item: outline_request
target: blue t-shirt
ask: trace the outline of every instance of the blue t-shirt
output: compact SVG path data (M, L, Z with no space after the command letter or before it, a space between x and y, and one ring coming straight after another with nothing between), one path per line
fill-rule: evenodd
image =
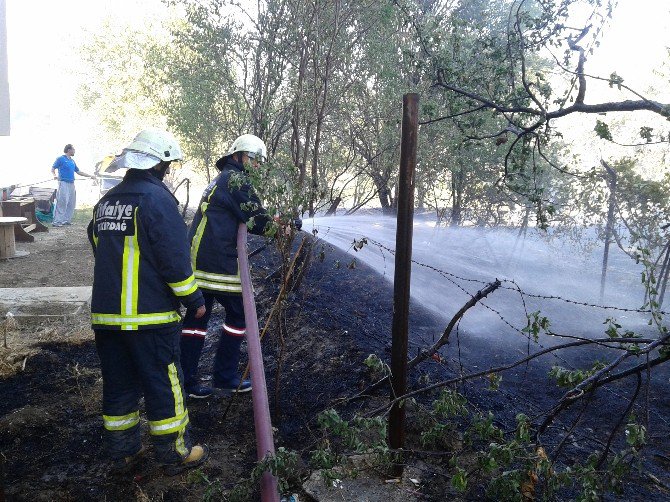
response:
M74 182L74 172L80 172L73 159L64 154L56 159L53 165L53 169L57 169L58 171L59 180L70 182Z

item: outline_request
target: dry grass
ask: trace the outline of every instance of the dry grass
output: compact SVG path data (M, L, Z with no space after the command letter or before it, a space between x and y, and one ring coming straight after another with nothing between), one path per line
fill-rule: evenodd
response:
M3 340L3 344L0 348L0 378L8 377L24 370L27 361L41 350L40 345L45 343L64 342L75 344L82 343L93 339L93 333L90 327L90 316L85 312L66 319L60 319L47 322L37 325L26 324L22 325L14 319L6 319L0 323L0 334Z

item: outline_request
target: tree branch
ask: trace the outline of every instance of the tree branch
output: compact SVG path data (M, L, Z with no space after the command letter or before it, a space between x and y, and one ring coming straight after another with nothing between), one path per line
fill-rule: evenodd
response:
M558 350L592 344L608 343L635 343L640 341L636 338L623 338L619 339L603 338L604 339L581 340L546 348L508 364L473 373L471 373L443 381L418 389L397 397L384 406L372 411L368 415L372 416L387 409L399 402L419 394L447 386L452 384L459 383L480 377L484 377L493 374L509 370L526 363L529 361ZM649 364L650 368L667 360L669 356L659 359L663 360L652 360ZM617 374L618 379L632 374L627 371ZM647 362L637 367L640 372L647 367ZM611 377L603 380L603 383L612 381Z
M424 350L408 362L407 369L409 370L415 367L422 362L430 358L443 346L448 343L449 337L454 328L468 310L501 286L501 282L497 280L491 283L481 290L477 291L467 303L454 315L440 338L433 346L426 350ZM352 398L355 399L371 393L380 388L389 380L389 376L387 375Z

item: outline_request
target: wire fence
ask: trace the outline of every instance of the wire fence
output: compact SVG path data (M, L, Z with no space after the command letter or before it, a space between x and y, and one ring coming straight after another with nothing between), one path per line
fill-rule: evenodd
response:
M518 294L526 319L530 323L530 317L526 300L530 298L537 300L555 301L596 310L600 310L625 313L652 314L650 309L641 308L637 309L610 305L605 305L578 300L558 295L547 295L527 292L513 279L498 279L502 284L498 289L513 291ZM476 285L478 290L492 283L493 279L489 281L470 277L465 277L417 260L412 258L411 264L427 269L448 281L470 298L475 297L477 291L473 292L467 288L467 284ZM535 339L526 329L528 325L520 326L505 316L502 312L491 305L490 298L479 300L478 304L492 313L502 322L516 333L524 337L528 341L527 352L531 353L531 344L542 350L548 348L542 343L541 338ZM359 251L366 245L374 246L378 249L386 264L385 253L395 256L394 249L370 237L363 237L358 240L354 239L347 251L354 250ZM549 353L560 365L569 370L577 369L571 361L554 351ZM617 399L624 400L629 399L614 388L605 386L604 390ZM332 231L335 235L338 231L337 228L319 224L319 229L327 229L324 237ZM668 425L668 420L655 410L649 412ZM581 338L576 336L552 334L553 337L566 338ZM452 358L452 362L456 361L463 370L460 354L456 360ZM460 352L460 334L458 328L456 334ZM666 315L666 311L653 311L657 314Z
M518 292L524 297L548 300L555 300L570 304L598 309L632 313L652 314L650 309L636 309L607 305L603 305L580 301L556 295L543 295L531 293L522 290L520 286L514 280L506 279L497 279L504 284L510 284L513 286L501 286L501 288ZM456 280L475 283L483 285L489 284L491 281L463 277L422 262L412 259L412 263L416 265L433 271L450 281L471 297L474 295L466 290L454 281ZM394 255L396 251L371 238L363 237L367 242ZM658 314L667 315L667 311L656 311Z

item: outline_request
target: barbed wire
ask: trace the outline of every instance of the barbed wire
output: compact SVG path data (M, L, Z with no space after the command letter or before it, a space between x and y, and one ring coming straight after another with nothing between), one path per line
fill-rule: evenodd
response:
M45 179L39 181L31 182L26 182L18 184L14 184L8 185L4 187L0 187L1 188L10 189L14 190L18 188L22 188L29 187L46 183L51 182L56 182L60 181L56 178L52 177L51 178ZM83 181L87 181L82 178L75 178L74 182Z
M575 305L606 310L612 310L621 312L651 314L651 309L637 309L597 304L571 299L556 295L543 295L525 292L513 279L496 279L503 283L513 284L514 287L503 286L499 289L504 289L518 292L525 297L548 300L556 300ZM456 279L466 282L472 282L485 285L491 282L482 280L462 277L452 273L422 262L412 259L412 263L435 272L446 278L450 277ZM368 237L363 237L366 241L385 250L395 256L396 251L375 240ZM669 314L669 312L659 310L657 313L663 315ZM465 290L459 286L460 290L467 291ZM455 282L451 281L453 284L457 285ZM468 291L468 295L473 296Z
M511 284L511 286L501 286L500 289L505 289L519 293L527 320L529 317L525 297L552 300L557 300L576 305L625 312L650 313L650 310L640 309L632 309L620 307L591 304L554 295L540 295L525 292L516 281L509 279L503 279L499 282ZM463 277L422 262L412 259L412 263L435 272L442 276L471 298L475 296L455 281L457 280L478 284L484 286L493 282ZM528 342L528 353L530 353L530 346L532 342L542 350L548 348L538 340L505 318L501 312L489 305L482 299L479 304L496 315L502 322L514 331L526 338ZM367 237L363 237L359 240L354 240L349 249L353 248L357 251L362 248L365 243L369 243L379 248L386 265L385 251L395 256L395 250L374 239ZM551 356L562 364L565 368L576 369L573 363L555 352L551 352ZM623 395L612 388L606 386L603 390L620 399L625 399ZM648 410L660 420L666 424L670 423L659 413L654 410ZM324 226L328 229L326 236L332 230L338 230L332 227ZM560 337L561 335L554 334L553 336ZM661 315L666 313L660 310Z
M521 295L521 299L527 319L528 313L524 297L559 300L572 304L583 306L627 312L650 313L650 310L638 309L630 309L619 307L598 305L569 299L558 296L538 295L525 292L514 280L504 279L499 282L513 284L514 287L501 286L501 288L517 292ZM490 284L490 282L475 279L465 278L430 265L411 259L412 263L434 271L448 280L467 295L474 298L474 295L455 282L453 278L469 282L475 282L483 285ZM530 342L535 343L541 350L547 347L526 332L506 319L500 311L486 304L484 298L478 303L486 309L492 312L507 326L528 340L528 351L530 351ZM550 354L565 367L572 370L576 369L573 363L555 352ZM396 251L373 239L365 237L366 241L394 255ZM606 386L603 390L618 398L623 399L623 395L612 388ZM648 410L660 420L666 424L670 423L659 413L654 410ZM660 310L661 315L666 313Z
M507 326L527 339L529 343L533 342L542 349L547 348L543 344L536 340L527 332L515 325L504 316L500 311L489 305L488 306L483 298L479 303L483 307L493 313ZM491 284L489 282L473 279L467 279L445 271L433 266L422 263L412 259L411 261L416 264L430 269L442 276L466 294L472 298L474 295L459 284L452 279L454 278L474 282L484 285ZM512 280L502 280L501 282L513 283L514 287L502 287L505 289L517 292L521 295L521 300L526 317L528 320L528 312L524 296L533 296L524 292L516 282ZM373 239L365 237L365 240L394 255L396 251ZM557 354L552 351L552 356L563 363L568 367L574 368L572 364L566 359ZM616 309L618 307L611 307Z
M2 188L12 188L12 190L19 188L29 187L32 186L45 183L52 181L57 181L55 178L51 177L51 178L39 181L34 182L26 183L11 185Z
M558 300L575 305L626 312L645 313L652 313L647 309L633 309L621 307L599 305L570 299L554 295L540 295L525 292L516 281L509 279L494 279L504 283L509 283L514 287L501 286L501 288L519 293L526 318L529 317L525 299L526 297L542 299ZM472 298L474 294L467 290L453 279L485 285L492 283L479 279L465 278L411 258L412 263L436 272L450 282L468 296ZM486 304L483 299L478 303L496 315L503 323L526 338L529 342L533 341L542 349L547 348L538 341L534 340L530 334L506 319L500 311ZM380 254L384 257L384 250L395 256L395 250L374 239L367 237L363 237L359 240L354 240L349 248L360 249L368 242L381 249ZM553 352L553 356L569 366L572 366L568 361ZM326 226L329 234L331 230L337 230L332 227ZM663 311L658 311L659 315L668 313ZM559 337L562 335L553 335Z

